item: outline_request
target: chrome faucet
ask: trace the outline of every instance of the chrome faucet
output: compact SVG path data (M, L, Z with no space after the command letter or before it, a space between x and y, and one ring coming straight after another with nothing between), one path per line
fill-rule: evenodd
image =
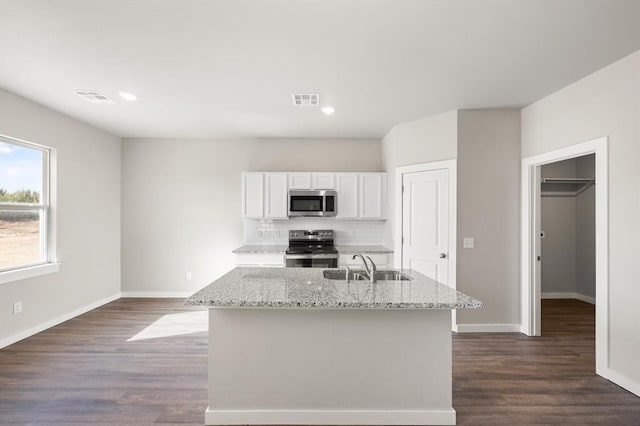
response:
M360 257L362 261L367 275L371 283L377 283L376 274L377 269L375 264L372 259L368 256L365 257L361 254L354 254L351 259L357 259L355 258ZM367 259L370 263L370 265L368 264Z
M349 266L346 265L344 266L345 270L345 282L348 283L350 282L350 277L351 271Z

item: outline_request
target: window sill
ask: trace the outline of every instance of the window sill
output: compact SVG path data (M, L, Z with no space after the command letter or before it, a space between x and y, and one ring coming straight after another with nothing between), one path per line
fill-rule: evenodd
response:
M58 272L60 263L48 263L44 264L21 268L2 272L0 272L0 284L7 283L43 275L51 273Z

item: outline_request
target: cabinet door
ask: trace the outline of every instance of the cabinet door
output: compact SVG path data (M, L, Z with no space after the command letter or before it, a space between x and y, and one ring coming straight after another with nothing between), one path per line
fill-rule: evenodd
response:
M287 203L288 194L287 187L287 173L265 173L265 218L288 218Z
M335 173L312 173L312 179L313 189L320 190L331 190L335 189Z
M309 190L312 188L311 173L288 173L289 185L289 189L294 190L298 189L303 190Z
M364 173L359 175L359 217L363 219L384 219L386 207L386 173Z
M337 218L358 218L359 214L358 209L358 173L339 173L335 175L337 196Z
M242 176L242 218L263 218L264 214L264 182L263 173L244 173Z

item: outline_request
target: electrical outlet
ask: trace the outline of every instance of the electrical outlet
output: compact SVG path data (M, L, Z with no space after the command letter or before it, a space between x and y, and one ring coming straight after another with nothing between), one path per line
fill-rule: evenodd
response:
M186 280L189 281L192 279L192 272L188 271L187 271L185 275Z
M473 249L475 246L475 242L474 238L466 237L464 238L463 239L463 248L469 249Z
M13 314L19 314L22 312L23 308L23 303L22 301L18 301L13 303Z

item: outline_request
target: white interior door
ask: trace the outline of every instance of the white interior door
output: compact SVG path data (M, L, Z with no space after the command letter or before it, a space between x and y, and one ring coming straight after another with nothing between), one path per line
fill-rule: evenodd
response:
M402 267L416 270L444 284L448 284L449 276L449 187L448 170L443 169L402 174L402 181L403 188L402 199Z

